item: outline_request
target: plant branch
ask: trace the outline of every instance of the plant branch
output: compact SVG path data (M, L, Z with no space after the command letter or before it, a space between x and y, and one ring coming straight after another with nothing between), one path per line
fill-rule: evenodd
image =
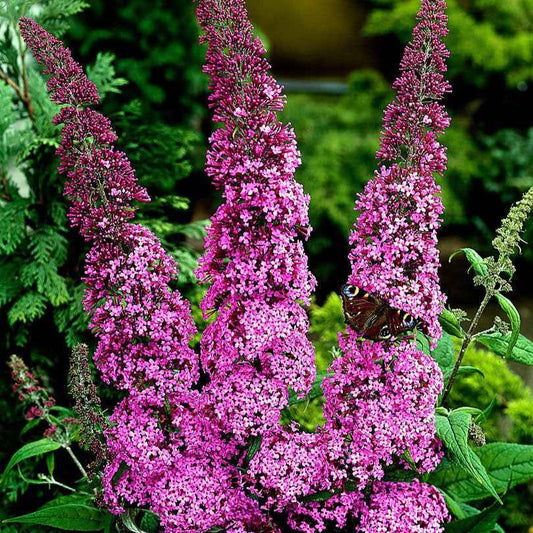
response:
M73 461L76 465L78 469L81 473L83 477L87 478L88 476L87 472L86 471L83 466L74 453L68 444L64 444L63 447L71 457Z
M494 294L492 290L486 290L485 295L477 311L463 340L458 357L444 393L442 397L441 404L444 404L450 392L467 349L471 342L475 336L475 331L477 327L478 323L490 300Z
M4 173L2 171L1 177L1 181L4 192L0 194L0 198L8 202L12 200L9 190L7 179Z
M25 103L25 96L24 92L16 82L7 75L4 71L0 69L0 79L4 80L7 84L8 85L14 89L19 99Z
M26 63L25 59L26 53L26 49L19 31L17 29L16 33L19 47L20 55L22 77L23 87L23 94L24 96L23 101L26 107L29 117L32 122L35 122L35 114L29 88L29 83Z

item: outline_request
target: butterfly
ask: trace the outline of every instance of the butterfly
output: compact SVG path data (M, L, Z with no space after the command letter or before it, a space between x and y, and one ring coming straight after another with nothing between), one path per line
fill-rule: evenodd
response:
M350 326L362 337L373 340L390 340L400 335L411 331L422 323L421 321L404 311L392 307L384 301L354 285L345 284L341 290L345 322Z

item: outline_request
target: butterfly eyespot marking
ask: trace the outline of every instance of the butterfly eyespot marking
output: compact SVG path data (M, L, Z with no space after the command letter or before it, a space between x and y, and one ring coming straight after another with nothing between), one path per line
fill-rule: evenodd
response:
M386 340L390 338L391 337L391 333L389 327L386 325L382 327L380 331L380 338L384 340Z
M360 290L359 288L353 285L349 284L345 284L342 289L343 294L347 297L350 298L356 297Z
M407 313L406 313L403 318L403 323L404 327L412 329L413 328L418 324L417 320L411 315Z

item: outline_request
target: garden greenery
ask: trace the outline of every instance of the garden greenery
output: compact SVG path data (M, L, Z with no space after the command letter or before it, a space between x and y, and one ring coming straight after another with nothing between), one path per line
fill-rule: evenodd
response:
M210 139L206 170L224 200L213 216L196 276L208 287L200 306L207 321L198 350L190 348L197 331L190 305L177 288L178 264L150 229L133 221L138 204L151 201L145 188L138 183L127 155L115 146L117 138L109 120L91 107L99 103L99 91L61 42L32 18L20 18L20 34L48 77L47 87L56 112L52 123L62 126L57 152L70 206L65 216L89 246L85 264L83 305L97 343L93 358L102 380L118 391L119 401L106 414L92 382L88 347L79 343L72 351L69 385L75 413L59 406L22 360L14 355L10 363L16 394L25 408L26 432L44 422L44 436L19 448L4 469L3 481L27 461L45 455L48 472L28 481L60 490L58 496L32 513L6 518L4 524L41 526L73 531L245 533L342 531L415 533L503 531L497 522L508 491L533 479L533 445L486 441L483 425L490 419L495 402L480 407L457 405L453 387L461 375L480 371L462 363L476 341L506 359L533 365L533 343L520 334L520 315L507 296L524 225L533 207L531 190L508 212L493 242L496 256L483 258L473 248L462 249L485 296L468 327L464 311L447 309L438 281L437 233L443 210L437 178L445 173L447 158L439 139L450 123L441 101L450 88L445 76L448 53L442 39L448 32L445 0L422 0L413 34L402 59L393 102L386 107L377 159L379 168L355 203L359 215L350 236L350 285L368 293L360 298L383 300L388 315L406 313L419 331L392 337L386 323L372 339L354 327L333 334L315 308L313 329L306 313L316 282L309 270L302 240L309 238L308 197L293 177L300 160L293 129L277 119L286 102L281 88L270 74L262 42L255 37L243 0L197 0L197 15L208 50L204 70L209 77L210 105L217 128ZM73 487L54 477L54 454L64 449L82 478ZM479 332L479 320L489 301L495 300L509 319ZM323 332L316 349L321 366L331 346L332 362L317 372L311 335ZM95 457L86 467L74 443ZM319 423L296 407L310 403Z

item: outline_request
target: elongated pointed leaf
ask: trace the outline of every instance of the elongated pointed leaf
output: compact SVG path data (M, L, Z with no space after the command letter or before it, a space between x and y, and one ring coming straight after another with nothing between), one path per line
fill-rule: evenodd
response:
M533 342L524 336L519 334L515 344L510 351L509 349L512 339L512 334L508 334L504 336L500 333L495 332L490 334L483 334L476 337L476 342L480 343L498 355L505 357L509 360L532 366L533 366Z
M485 377L482 371L478 368L477 367L464 365L459 367L457 375L469 375L475 373L479 374L480 375L484 378Z
M493 485L500 495L517 485L527 483L533 479L533 445L524 445L512 443L491 443L473 451L485 468ZM489 497L490 493L487 487L479 484L469 473L445 458L437 470L429 475L429 482L446 491L458 501L466 502L479 500Z
M464 338L464 332L459 322L453 312L447 309L443 309L439 317L439 321L444 331L449 334L458 338Z
M443 374L445 385L448 381L456 362L455 349L452 336L444 331L435 348L431 353L431 357L437 362Z
M485 276L488 274L488 270L487 266L484 261L484 259L480 256L478 252L471 248L463 248L458 250L451 255L449 259L450 261L457 255L462 252L466 255L465 256L472 267L472 268L477 275Z
M477 483L485 488L498 502L502 502L487 473L483 465L468 444L468 430L471 419L471 414L463 411L452 411L448 416L436 415L436 428L438 436L446 447L449 453L451 461L461 468L467 473L474 478Z
M53 527L63 530L70 531L99 531L104 528L105 522L106 512L90 505L78 503L64 503L58 505L46 506L32 513L4 520L3 523L15 523L31 525L39 525Z
M517 342L520 334L521 322L520 314L512 302L506 297L500 293L496 293L496 298L500 306L506 313L510 321L512 331L508 341L507 351L504 357L508 357L512 354L513 349Z
M496 525L501 509L496 503L482 511L465 518L448 523L445 527L445 533L492 533Z
M248 450L245 459L245 464L249 464L250 462L260 449L262 442L262 437L260 434L259 436L253 437L250 441L248 446Z
M45 454L56 450L62 446L60 444L50 439L41 439L41 440L29 443L25 445L14 453L7 465L2 475L2 479L5 479L6 475L10 472L12 468L22 461L32 457Z

